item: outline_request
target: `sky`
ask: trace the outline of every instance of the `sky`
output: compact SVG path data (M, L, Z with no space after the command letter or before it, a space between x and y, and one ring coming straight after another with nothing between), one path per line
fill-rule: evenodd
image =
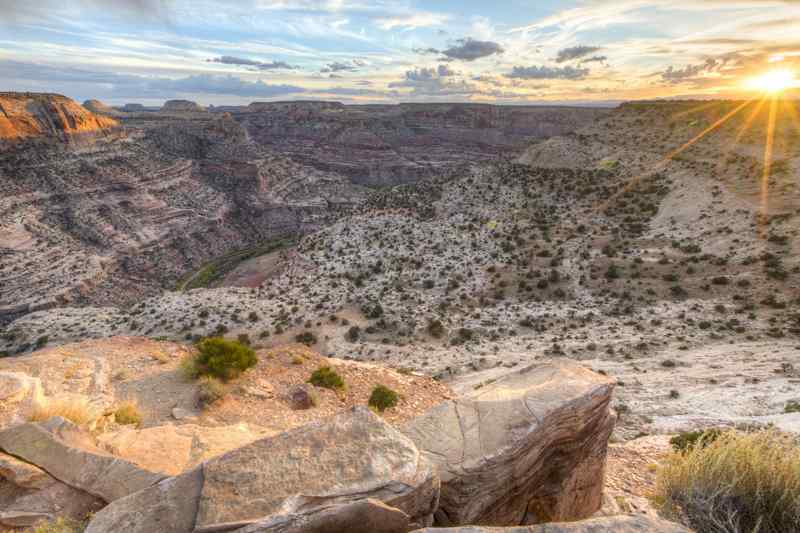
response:
M204 105L242 105L253 101L326 99L352 103L466 101L512 104L549 103L599 104L650 98L742 98L749 92L747 80L773 70L800 71L800 0L446 0L425 2L410 0L0 0L0 91L57 92L78 100L97 99L114 106L130 102L156 106L169 99L190 99Z

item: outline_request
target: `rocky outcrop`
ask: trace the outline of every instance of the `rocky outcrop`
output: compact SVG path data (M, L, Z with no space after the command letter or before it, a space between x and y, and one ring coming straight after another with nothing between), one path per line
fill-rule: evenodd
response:
M44 423L27 423L11 427L0 432L0 451L32 464L62 482L108 502L113 501L150 486L161 480L164 476L140 468L129 462L106 453L95 446L92 438L73 424L56 416Z
M613 385L612 380L566 360L561 362L524 368L456 400L443 403L406 426L405 431L428 459L438 467L442 482L440 503L435 515L437 525L459 525L475 523L497 525L516 525L585 518L600 509L607 442L614 424L614 417L609 407Z
M82 136L94 136L103 135L119 125L116 121L108 117L98 116L82 107L70 99L60 95L32 93L0 93L0 143L26 140L54 138L66 141L74 140Z
M348 520L361 520L365 507L351 505L369 498L379 500L407 516L408 528L429 525L438 500L438 480L429 462L422 457L412 441L365 408L356 408L324 423L314 423L249 444L207 461L194 470L166 480L112 503L96 515L86 533L123 530L129 532L171 531L175 533L224 531L244 528L248 531L283 532L298 524L319 520L325 516L336 516L346 528ZM395 510L385 510L394 522L401 518Z
M591 519L576 522L550 523L524 527L513 527L503 528L476 526L469 526L449 528L428 528L417 530L412 533L690 533L690 530L680 525L653 517L620 515L616 516Z
M167 100L164 104L161 110L165 112L195 112L204 111L204 108L200 106L195 102L187 100Z

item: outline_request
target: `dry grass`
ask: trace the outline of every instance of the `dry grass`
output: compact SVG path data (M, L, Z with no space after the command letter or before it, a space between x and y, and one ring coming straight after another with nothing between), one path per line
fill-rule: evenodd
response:
M120 403L116 408L114 412L115 419L117 423L125 425L133 425L137 427L141 424L143 417L135 400L127 400Z
M800 532L800 447L794 437L771 429L749 433L729 430L704 446L692 446L686 451L672 454L659 472L655 501L664 513L701 533L783 533Z
M28 417L29 421L35 422L39 422L47 420L55 416L59 416L79 425L87 424L96 418L97 414L96 408L90 404L88 398L81 396L65 396L65 397L48 398L44 404L36 405Z

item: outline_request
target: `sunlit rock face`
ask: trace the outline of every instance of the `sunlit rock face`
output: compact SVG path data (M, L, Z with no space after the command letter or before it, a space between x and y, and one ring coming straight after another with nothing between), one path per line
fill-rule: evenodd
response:
M54 138L64 141L74 141L82 137L104 136L119 125L116 121L108 117L95 115L70 99L60 95L31 93L0 93L0 143L6 143Z

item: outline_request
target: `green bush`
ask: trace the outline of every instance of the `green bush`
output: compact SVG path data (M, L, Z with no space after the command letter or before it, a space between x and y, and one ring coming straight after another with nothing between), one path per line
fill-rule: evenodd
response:
M310 331L306 331L295 336L295 341L309 346L316 344L317 340L316 336Z
M196 377L203 376L211 376L226 381L238 377L241 373L257 364L257 356L251 348L239 342L218 337L205 338L197 345L199 352L194 358L192 363L185 364L185 372Z
M752 533L770 533L797 532L800 521L800 448L795 437L770 429L748 433L736 431L727 431L720 434L711 442L703 441L705 445L688 447L686 452L677 452L668 457L658 474L654 501L667 516L699 532Z
M394 407L397 403L399 399L398 394L393 390L383 385L378 384L373 390L368 401L368 405L380 412L384 411L388 408Z
M323 366L314 371L307 382L317 387L321 387L336 390L342 390L345 386L344 382L340 375L328 366Z
M718 438L722 430L715 428L683 432L671 438L670 443L675 451L680 452L685 452L690 450L698 445L704 447Z

